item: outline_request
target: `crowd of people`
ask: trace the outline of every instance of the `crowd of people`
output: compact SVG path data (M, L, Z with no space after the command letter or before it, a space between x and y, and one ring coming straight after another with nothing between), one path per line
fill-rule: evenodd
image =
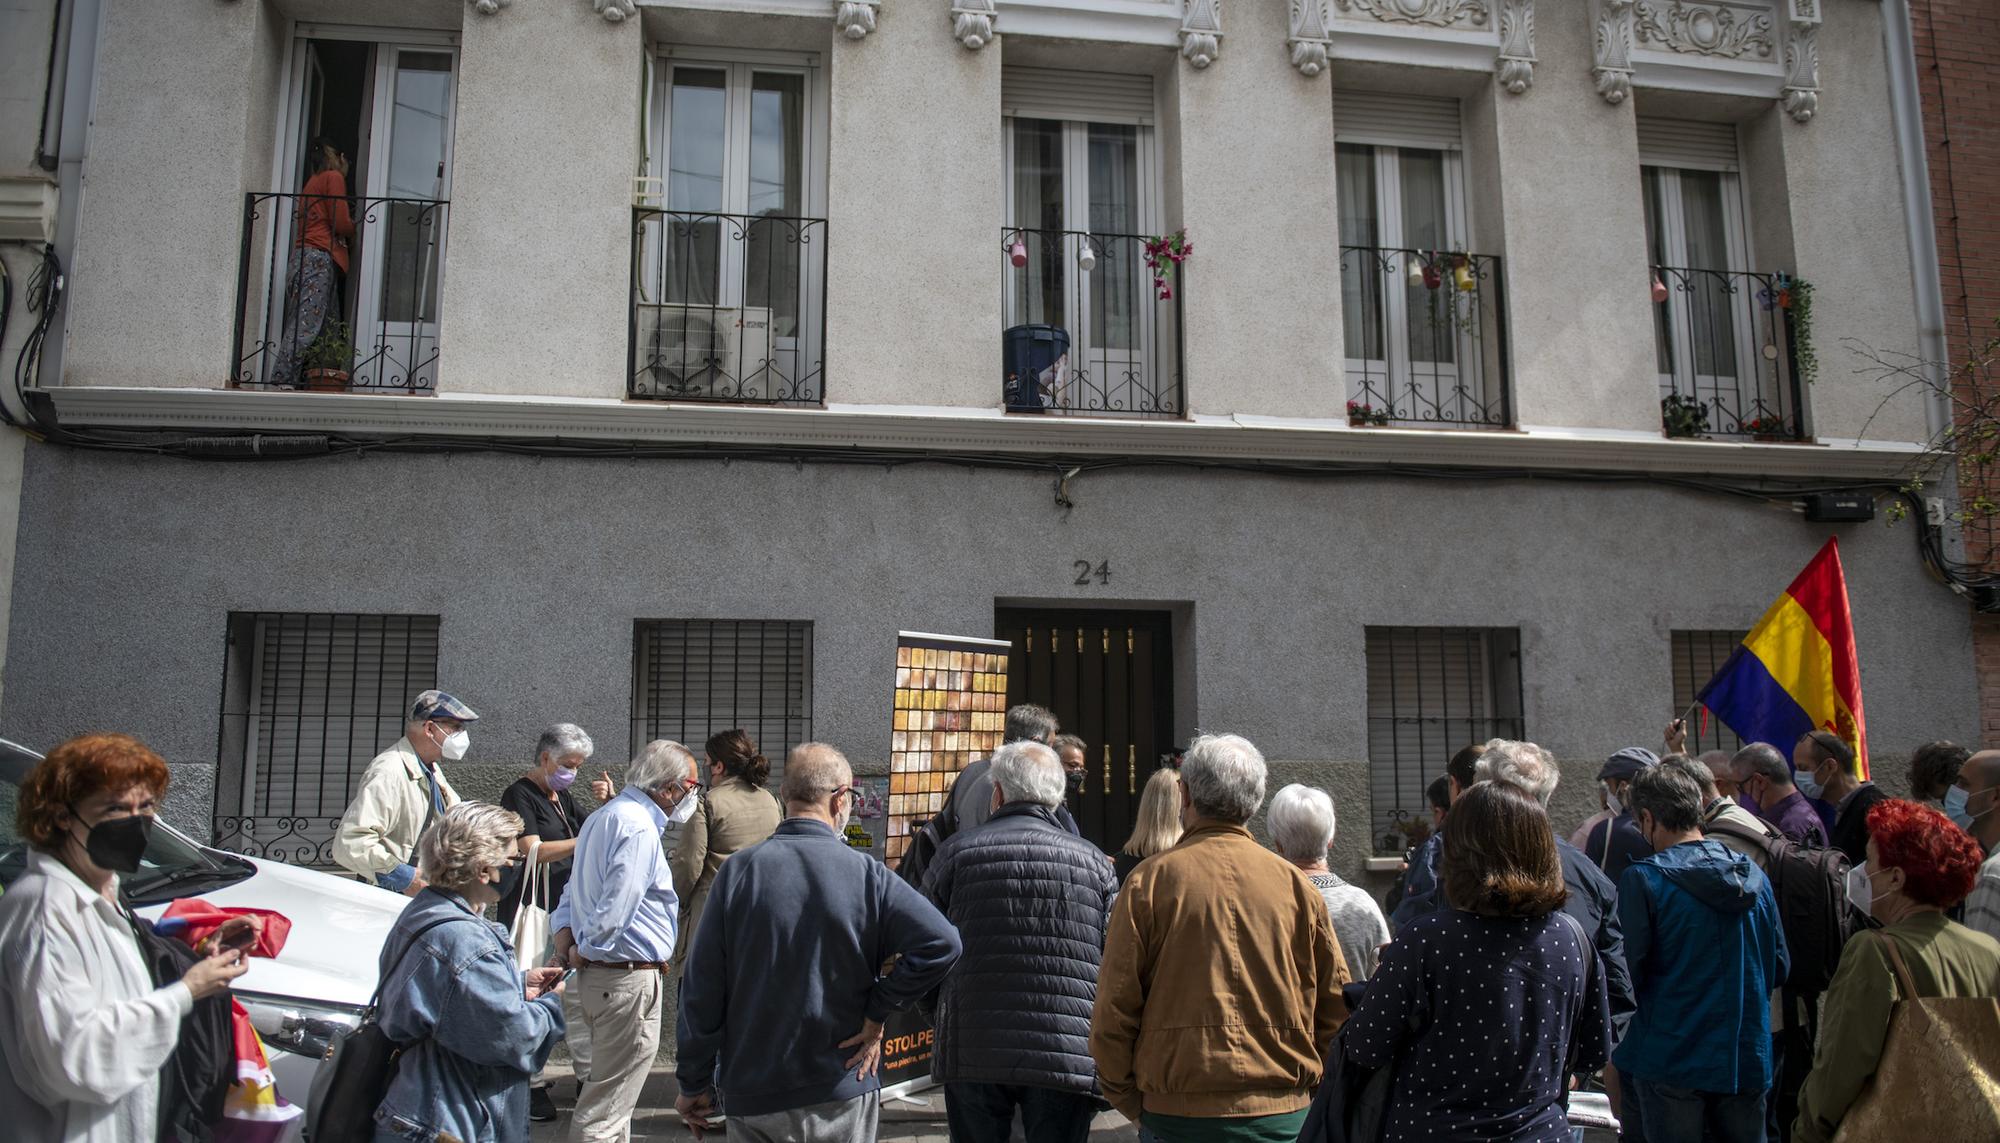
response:
M849 846L842 835L862 796L847 757L825 742L794 747L772 794L769 762L741 729L701 745L652 741L614 778L599 768L589 811L570 794L594 752L589 735L565 723L542 734L531 768L494 803L459 800L442 766L465 756L473 710L430 690L414 702L405 734L371 764L335 839L340 865L412 898L382 947L378 1027L404 1050L374 1116L378 1140L518 1142L556 1110L539 1073L565 1038L580 1082L569 1139L627 1140L673 1004L678 1116L692 1132L756 1141L864 1141L877 1135L885 1023L917 1005L936 1031L931 1064L955 1142L1002 1143L1019 1124L1029 1143L1080 1143L1105 1105L1158 1141L1571 1140L1570 1092L1603 1083L1629 1140L1652 1143L1853 1138L1921 1112L1949 1138L1994 1138L1993 1059L1944 1060L1891 1017L1919 997L1981 1002L1974 1020L2000 1020L2000 754L1933 743L1914 753L1910 801L1861 779L1847 743L1828 733L1691 758L1673 725L1661 752L1628 746L1598 771L1605 812L1566 838L1547 813L1562 772L1545 748L1499 739L1456 750L1429 794L1437 832L1411 853L1389 912L1328 868L1337 808L1326 791L1290 784L1266 799L1267 762L1246 738L1203 734L1146 783L1131 838L1112 856L1080 836L1067 807L1087 755L1040 707L1010 709L1003 746L962 773L946 805L896 869ZM135 738L100 733L63 742L28 776L18 799L29 868L0 902L0 1116L23 1140L151 1140L162 1117L160 1074L194 1005L223 994L246 967L241 948L197 947L172 980L146 966L147 927L119 901L118 875L136 870L169 775L164 763ZM1939 1074L1925 1091L1894 1090L1900 1055L1923 1049ZM1269 847L1248 828L1263 809Z

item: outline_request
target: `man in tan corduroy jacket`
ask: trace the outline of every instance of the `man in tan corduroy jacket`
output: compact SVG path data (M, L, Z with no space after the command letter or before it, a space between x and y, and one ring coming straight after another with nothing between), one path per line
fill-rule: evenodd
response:
M1241 736L1202 736L1188 748L1182 768L1182 812L1187 831L1176 846L1141 862L1125 881L1110 919L1091 1027L1091 1047L1104 1097L1119 1111L1163 1140L1295 1140L1322 1072L1325 1049L1348 1014L1339 991L1350 977L1319 892L1293 865L1258 844L1243 825L1262 803L1267 768L1260 752Z

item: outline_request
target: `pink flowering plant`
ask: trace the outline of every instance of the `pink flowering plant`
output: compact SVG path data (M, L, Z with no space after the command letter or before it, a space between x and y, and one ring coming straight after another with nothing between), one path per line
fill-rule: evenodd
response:
M1193 251L1184 228L1171 234L1144 239L1145 261L1152 272L1158 301L1171 300L1174 295L1172 284L1177 268Z

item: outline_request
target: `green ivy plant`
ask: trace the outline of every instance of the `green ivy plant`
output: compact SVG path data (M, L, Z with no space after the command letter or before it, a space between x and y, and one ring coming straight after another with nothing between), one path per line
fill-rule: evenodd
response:
M1694 397L1672 392L1661 400L1662 421L1665 434L1668 438L1694 438L1706 431L1708 426L1708 406Z
M1813 337L1813 285L1805 280L1794 278L1789 283L1789 295L1794 356L1799 379L1808 386L1817 380L1818 366Z

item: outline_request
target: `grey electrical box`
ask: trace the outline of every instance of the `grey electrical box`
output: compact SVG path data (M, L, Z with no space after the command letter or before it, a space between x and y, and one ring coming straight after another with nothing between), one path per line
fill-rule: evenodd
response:
M1804 501L1804 515L1807 522L1826 523L1868 522L1875 517L1874 497L1871 493L1857 492L1831 492L1808 495Z

